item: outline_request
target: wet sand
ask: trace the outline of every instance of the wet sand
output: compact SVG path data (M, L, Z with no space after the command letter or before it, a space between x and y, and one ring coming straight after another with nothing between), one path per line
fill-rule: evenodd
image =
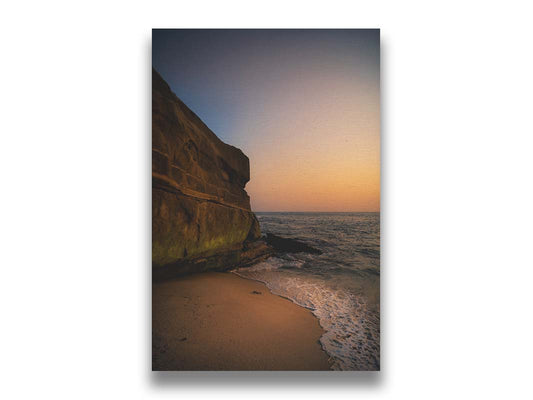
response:
M329 358L320 346L319 339L323 332L317 320L310 311L276 295L271 294L266 286L258 282L244 279L230 273L217 273L213 272L194 275L170 281L152 284L152 367L154 371L173 370L329 370Z

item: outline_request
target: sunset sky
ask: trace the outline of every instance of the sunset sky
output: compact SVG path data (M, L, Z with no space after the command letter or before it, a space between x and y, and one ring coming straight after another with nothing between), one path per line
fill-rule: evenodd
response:
M210 128L222 141L240 148L250 159L251 181L246 185L253 211L379 211L380 185L380 70L379 30L153 30L153 66L169 84L171 88Z

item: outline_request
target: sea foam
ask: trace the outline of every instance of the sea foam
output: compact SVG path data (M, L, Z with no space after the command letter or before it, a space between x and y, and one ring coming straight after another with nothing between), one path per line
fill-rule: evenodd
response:
M271 292L289 299L295 303L310 310L318 319L325 332L320 339L321 345L331 358L333 370L379 370L379 314L374 310L369 310L365 297L353 294L342 288L333 288L321 279L303 275L299 276L279 269L288 268L301 268L304 262L285 260L277 257L273 257L268 260L248 268L239 269L233 272L242 277L263 282L269 288Z

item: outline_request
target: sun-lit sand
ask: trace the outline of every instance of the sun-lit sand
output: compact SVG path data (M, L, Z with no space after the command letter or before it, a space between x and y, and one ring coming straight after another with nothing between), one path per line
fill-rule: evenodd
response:
M328 356L321 348L319 339L323 332L317 320L310 311L296 305L288 300L270 293L266 286L258 282L244 279L230 273L217 273L213 272L188 276L176 280L153 284L152 318L153 322L153 346L152 350L153 370L329 370Z

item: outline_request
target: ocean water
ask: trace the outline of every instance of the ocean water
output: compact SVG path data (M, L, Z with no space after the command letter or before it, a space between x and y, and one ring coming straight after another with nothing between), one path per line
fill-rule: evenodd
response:
M313 312L325 332L320 339L321 345L331 358L333 370L380 370L380 306L379 302L380 260L380 213L256 213L260 223L262 234L271 233L286 237L299 239L323 251L321 255L298 253L274 257L250 267L233 271L239 276L264 282L272 292L285 297Z

